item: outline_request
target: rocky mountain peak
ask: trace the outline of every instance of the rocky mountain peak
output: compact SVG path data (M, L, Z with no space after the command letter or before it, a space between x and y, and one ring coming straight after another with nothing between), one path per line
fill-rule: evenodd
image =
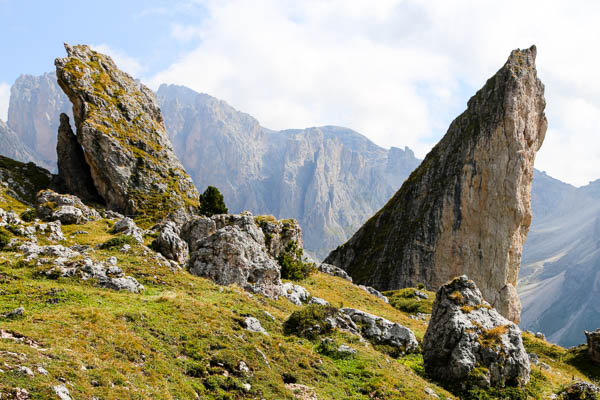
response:
M377 213L345 244L332 252L325 262L342 267L357 281L383 290L395 289L424 283L429 289L435 289L454 276L467 274L475 281L486 299L506 317L518 323L520 316L520 304L515 287L521 259L522 250L531 220L530 192L535 154L542 144L547 126L545 114L544 86L537 77L535 65L536 47L513 51L504 66L469 100L467 110L452 122L446 134L388 203Z
M127 214L142 215L149 220L158 220L170 211L188 209L197 206L198 193L182 165L175 155L164 126L163 118L152 91L125 73L119 70L111 58L95 51L84 45L72 46L65 44L68 57L55 60L58 84L72 101L77 141L82 148L95 188L109 208ZM68 187L74 193L78 187Z

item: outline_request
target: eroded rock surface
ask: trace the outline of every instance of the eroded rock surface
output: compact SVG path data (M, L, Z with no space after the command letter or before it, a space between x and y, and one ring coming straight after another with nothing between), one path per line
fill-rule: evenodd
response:
M177 209L190 210L198 206L198 192L174 153L163 123L162 115L152 92L145 86L135 81L132 77L118 69L110 57L94 51L85 45L70 46L65 44L68 57L55 60L58 83L73 104L77 141L81 146L96 189L109 208L130 215L144 214L147 219L157 221Z
M192 274L208 278L221 285L227 285L236 284L245 289L271 297L278 297L281 293L280 269L276 261L267 253L263 250L264 244L260 244L248 233L238 226L224 226L212 235L205 238L196 244L197 250L192 253L189 264L189 270Z
M474 279L486 299L503 315L518 323L520 316L520 303L515 289L523 247L531 220L530 193L534 158L543 141L547 126L545 114L544 86L537 77L535 63L536 47L513 51L505 65L469 100L467 110L452 122L446 134L387 204L358 230L348 242L332 252L325 261L343 268L359 283L370 285L380 290L391 290L423 283L430 289L435 289L451 278L465 273Z
M153 241L152 246L155 250L159 252L168 259L172 260L180 264L185 264L189 258L189 251L187 243L180 238L180 228L172 222L166 222L159 227L159 236Z
M429 375L441 381L455 382L465 382L467 378L477 379L482 386L524 385L529 381L530 365L529 357L523 345L521 331L515 324L503 317L484 300L475 283L463 275L442 286L437 293L430 322L423 340L423 353L425 369Z
M377 316L352 308L341 308L340 312L350 318L359 328L362 335L373 343L389 345L396 349L399 354L412 353L418 351L418 343L414 334L410 329L398 324Z
M100 218L100 214L95 209L88 207L76 196L59 194L51 190L44 190L39 192L36 201L36 211L38 216L45 221L59 221L63 224L80 224Z

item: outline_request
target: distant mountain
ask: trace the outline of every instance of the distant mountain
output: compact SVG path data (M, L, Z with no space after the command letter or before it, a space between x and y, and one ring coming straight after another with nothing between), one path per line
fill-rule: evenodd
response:
M255 213L268 213L280 218L297 218L303 228L305 248L320 258L350 236L365 219L386 201L420 162L409 148L385 150L358 133L346 128L330 126L276 132L260 126L257 120L208 95L197 93L183 86L163 85L158 89L157 95L175 151L201 191L208 185L219 186L231 211L249 210Z
M2 121L0 119L0 155L22 162L38 162L38 156L20 140L22 139Z
M57 172L56 161L56 152L57 132L59 124L59 115L66 112L73 121L70 101L59 87L56 80L56 73L44 73L42 76L22 75L16 80L11 89L7 124L13 131L17 132L23 144L33 151L37 158L37 163L53 172Z
M521 326L525 329L544 332L551 341L567 347L585 342L584 330L592 330L600 327L600 239L600 180L580 188L565 184L542 173L536 172L534 183L535 196L533 221L524 251L518 289L523 307Z

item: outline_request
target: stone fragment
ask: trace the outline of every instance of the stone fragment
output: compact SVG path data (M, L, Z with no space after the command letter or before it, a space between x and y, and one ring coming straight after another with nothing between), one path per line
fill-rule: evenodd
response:
M253 332L257 332L265 334L267 334L266 330L261 325L259 320L253 317L246 317L244 321L243 320L243 325L246 330Z
M353 281L351 277L342 269L336 266L329 264L323 263L319 263L317 267L319 271L329 275L342 278L351 282Z
M350 318L359 328L362 335L370 341L376 344L383 344L391 346L397 350L401 354L412 353L418 351L418 343L414 334L411 330L397 323L394 323L381 317L377 316L352 308L343 308L339 311Z
M600 394L600 387L587 382L579 381L574 383L573 383L563 390L559 394L561 400L596 400Z
M385 206L363 225L348 242L334 250L324 261L345 269L358 283L372 286L379 290L394 290L423 283L431 291L456 276L466 274L475 280L486 300L507 318L517 323L520 319L520 302L515 288L521 260L522 250L532 218L530 194L535 156L543 142L547 127L545 113L544 86L537 77L535 63L536 47L523 50L514 50L503 67L469 100L467 110L452 122L446 134Z
M386 303L389 303L389 301L387 297L382 294L382 293L375 289L374 288L362 285L358 285L358 287L371 294L377 297L382 300Z
M53 389L60 400L72 400L68 389L63 385L56 385L58 386L53 386Z
M125 217L116 222L112 229L112 233L116 234L120 234L128 236L132 236L138 243L143 244L143 234L142 230L138 227L132 219L128 217Z
M433 313L423 340L423 355L426 372L436 380L451 382L464 382L470 378L478 379L481 385L502 386L506 385L521 386L528 383L530 371L529 357L523 345L520 329L515 324L503 317L486 302L474 282L463 275L445 284L438 290L433 307Z

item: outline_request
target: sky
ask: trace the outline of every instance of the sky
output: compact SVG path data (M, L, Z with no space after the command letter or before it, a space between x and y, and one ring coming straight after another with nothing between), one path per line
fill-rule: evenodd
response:
M451 121L465 109L468 99L504 64L512 49L536 45L538 74L546 88L548 129L544 143L537 156L535 167L558 179L579 186L600 178L600 24L600 2L579 0L562 1L412 0L174 0L104 0L100 2L23 0L0 0L0 49L4 62L0 63L0 119L6 119L11 85L20 74L40 74L54 70L53 60L66 54L61 44L88 44L113 57L117 65L156 90L161 83L181 84L216 97L257 118L263 126L274 130L336 124L354 129L381 146L411 147L421 159L444 134Z

